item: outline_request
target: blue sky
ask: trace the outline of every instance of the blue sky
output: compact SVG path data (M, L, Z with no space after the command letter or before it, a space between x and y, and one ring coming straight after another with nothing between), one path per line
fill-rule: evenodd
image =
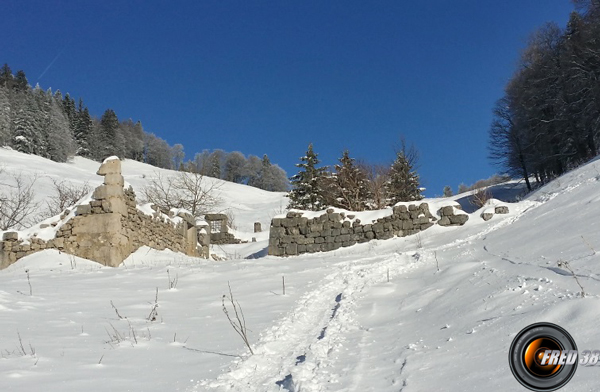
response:
M52 1L4 0L0 17L3 35L0 41L0 63L8 63L14 72L23 68L31 83L83 98L93 115L99 116L109 107L122 119L141 120L145 128L172 143L183 143L188 159L203 149L221 149L262 156L265 152L291 175L296 171L295 165L311 141L324 164L334 164L345 148L354 157L377 163L390 163L402 135L421 151L419 172L428 197L441 193L444 185L470 184L497 171L487 159L487 134L494 102L500 98L531 32L551 20L564 27L573 8L569 0L287 1Z

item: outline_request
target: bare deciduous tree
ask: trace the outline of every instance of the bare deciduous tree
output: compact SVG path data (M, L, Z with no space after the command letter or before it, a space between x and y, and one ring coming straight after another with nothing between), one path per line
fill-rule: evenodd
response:
M165 176L158 173L142 191L144 201L152 203L158 206L161 210L168 211L174 208L182 208L188 210L194 217L199 217L215 209L220 202L217 193L219 186L218 181L205 178L201 173L194 173L180 172L173 176Z
M59 214L67 208L77 203L82 198L89 193L92 189L87 182L82 185L81 186L68 181L56 179L52 178L54 194L46 200L47 209L43 216L51 217Z
M19 229L24 228L33 222L33 217L39 206L39 202L36 202L33 189L34 185L37 180L37 176L26 178L22 173L11 173L5 181L0 184L1 189L0 192L0 230ZM0 173L5 172L0 168Z
M361 160L358 164L361 171L365 173L367 177L369 189L369 194L371 198L369 205L369 209L381 209L386 207L387 203L387 197L386 184L389 179L389 167L386 165L370 164Z

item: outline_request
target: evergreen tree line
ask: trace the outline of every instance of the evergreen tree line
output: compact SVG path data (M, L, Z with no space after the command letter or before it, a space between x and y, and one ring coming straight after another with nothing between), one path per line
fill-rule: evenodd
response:
M505 88L505 94L497 103L494 109L494 117L490 130L490 158L511 176L523 178L529 190L533 189L529 178L535 178L540 185L598 155L600 146L600 0L578 0L579 11L572 12L566 28L562 29L552 22L535 32L522 55L518 69Z
M25 74L21 69L14 75L6 63L0 70L0 146L9 146L17 151L37 155L63 163L70 157L77 155L100 161L112 155L147 163L160 168L192 171L234 182L241 183L271 191L288 191L287 175L279 166L272 164L266 154L262 159L251 155L247 158L240 152L227 153L223 150L207 151L196 154L193 161L184 162L185 153L182 144L171 146L164 140L151 133L145 132L140 121L134 123L131 119L120 121L113 109L107 109L100 119L91 116L82 99L77 102L68 94L63 97L59 90L53 93L50 89L43 91L37 84L33 89L29 84Z
M413 148L407 149L403 142L402 149L396 153L396 158L391 165L375 165L364 162L357 162L346 149L333 167L319 166L318 154L314 152L312 143L305 154L297 165L299 172L291 178L292 188L289 194L289 208L308 210L321 210L330 206L341 208L352 211L359 211L383 208L387 206L392 206L399 202L406 202L419 200L423 198L419 184L419 177L414 167L418 157L417 151Z

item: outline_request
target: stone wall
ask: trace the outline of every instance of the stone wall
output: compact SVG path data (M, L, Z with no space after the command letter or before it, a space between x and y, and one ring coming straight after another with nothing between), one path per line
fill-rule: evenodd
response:
M310 218L302 215L313 215L309 213L297 211L288 212L286 217L273 219L271 223L269 243L269 255L280 256L288 256L325 251L330 251L375 239L389 239L396 236L401 237L418 233L432 226L437 222L443 226L464 224L468 219L468 215L456 211L460 206L447 206L438 210L439 220L431 214L427 202L419 205L402 205L393 207L392 215L380 218L371 222L362 222L349 212L337 212L333 209L329 209L321 215Z
M58 228L55 238L45 241L34 236L25 240L19 237L19 233L15 232L4 233L0 247L0 269L4 268L25 256L46 249L57 249L64 252L95 261L108 266L117 266L132 253L144 245L158 250L169 249L192 256L208 257L209 238L206 234L206 228L202 225L200 234L193 216L184 212L168 216L155 209L149 214L138 209L134 192L132 188L125 189L119 158L104 161L97 174L104 176L104 184L94 190L92 201L77 206L72 210L67 210L62 216L51 224Z

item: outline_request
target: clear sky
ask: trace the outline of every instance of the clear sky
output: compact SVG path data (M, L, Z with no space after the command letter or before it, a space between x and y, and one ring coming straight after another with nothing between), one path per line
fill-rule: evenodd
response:
M163 1L115 1L3 0L0 9L0 63L8 63L14 72L24 70L31 84L82 97L93 115L99 116L109 107L122 119L141 120L146 131L153 132L171 144L183 143L188 159L203 149L221 149L262 156L265 152L291 175L296 172L295 164L311 141L324 164L334 164L345 148L354 157L377 163L391 162L401 134L421 152L419 172L428 197L441 194L444 185L468 184L497 172L487 159L487 136L493 104L501 95L531 32L551 20L564 27L573 8L569 0L506 0L286 1Z

